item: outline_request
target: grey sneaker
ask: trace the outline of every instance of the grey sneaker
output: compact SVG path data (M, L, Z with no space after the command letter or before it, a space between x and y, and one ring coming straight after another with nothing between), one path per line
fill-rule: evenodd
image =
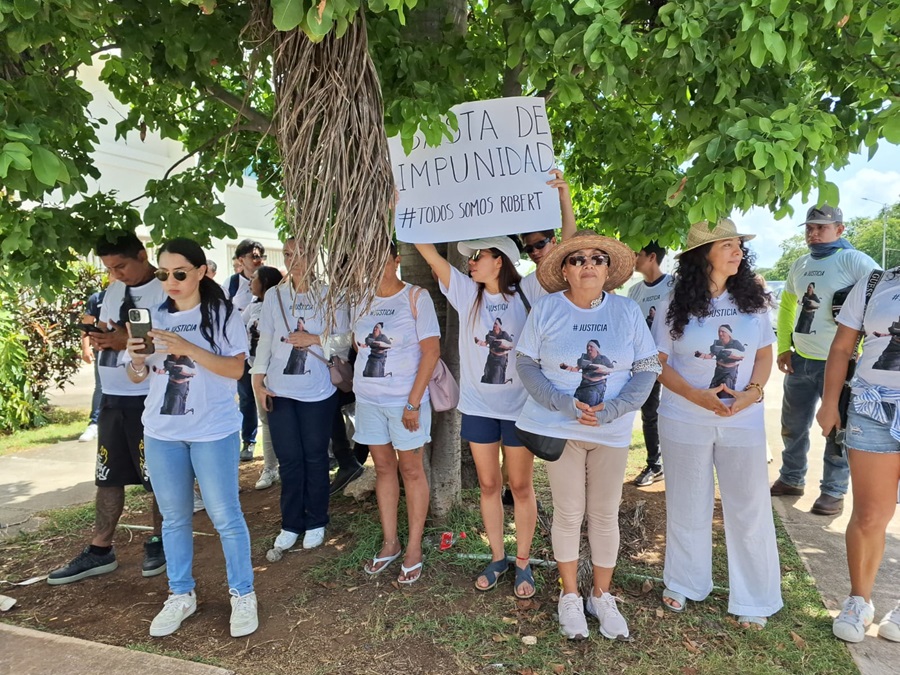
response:
M95 554L90 551L89 545L65 567L55 570L48 575L47 582L51 585L61 585L79 581L86 578L110 572L116 569L118 565L114 549L106 554Z
M260 476L255 485L255 490L262 490L270 488L274 483L280 481L279 473L277 468L264 468L260 475Z
M308 530L305 533L302 545L304 549L311 549L319 547L324 543L325 535L325 527Z
M651 467L647 467L635 478L634 482L635 486L642 487L649 486L655 482L664 480L664 473L662 468L656 469Z
M872 622L874 618L874 607L871 602L867 602L860 596L849 596L843 604L842 610L833 622L833 634L840 639L849 642L856 643L864 641L866 629Z
M242 637L251 634L257 630L258 626L257 598L254 591L241 596L233 589L229 591L232 610L230 621L230 633L233 638Z
M251 443L244 443L244 444L240 453L240 462L253 461L256 444L255 442Z
M577 640L586 639L590 636L584 610L584 603L581 597L574 593L569 594L560 595L558 606L558 611L560 628L560 632L570 640Z
M608 639L625 638L629 638L629 631L627 623L617 607L618 598L605 591L600 597L594 597L593 590L586 603L586 611L600 621L600 633Z
M878 635L885 639L896 642L900 642L900 602L896 607L888 614L883 618L879 626Z
M189 593L170 596L165 602L163 608L152 621L148 634L153 637L162 637L174 633L181 625L184 620L196 612L197 604L195 591Z

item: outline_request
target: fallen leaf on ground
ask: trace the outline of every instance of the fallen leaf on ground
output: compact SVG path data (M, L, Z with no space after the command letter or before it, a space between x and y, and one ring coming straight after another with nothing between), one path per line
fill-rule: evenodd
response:
M495 642L504 642L507 640L507 636L500 634L494 634L491 639Z
M790 635L794 643L799 649L804 650L806 647L806 641L794 631L790 631Z
M556 664L552 666L552 668L553 672L557 675L561 675L565 670L565 666L562 664Z
M508 617L504 616L503 618L502 616L502 622L507 624L514 625L518 623L518 620L512 617Z
M692 640L686 638L683 642L684 646L692 653L700 653L700 650L698 644Z
M531 646L537 644L537 637L532 635L526 635L521 638L522 643L526 645Z
M659 607L655 609L656 617L662 619L665 615L665 611L663 608Z
M642 585L641 590L644 595L652 591L653 587L653 582L649 579L645 579Z

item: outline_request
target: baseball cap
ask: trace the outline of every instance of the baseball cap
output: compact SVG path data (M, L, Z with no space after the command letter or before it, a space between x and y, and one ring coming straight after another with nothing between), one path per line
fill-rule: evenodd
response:
M498 236L475 239L459 242L457 246L460 253L467 257L472 255L476 250L497 249L500 251L514 263L519 260L521 256L518 248L515 242L508 236Z
M843 224L843 215L840 208L832 207L824 203L821 207L817 206L811 207L808 211L803 225L808 224L825 225L834 223Z

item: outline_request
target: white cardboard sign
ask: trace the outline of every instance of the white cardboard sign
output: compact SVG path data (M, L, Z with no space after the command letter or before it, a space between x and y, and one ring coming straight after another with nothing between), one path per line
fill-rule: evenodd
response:
M389 139L392 167L399 196L395 219L398 240L410 243L435 243L558 228L560 221L558 192L545 184L553 177L547 173L556 166L544 99L531 97L511 97L459 104L453 108L459 127L453 140L446 140L438 147L428 147L421 133L417 133L411 153L407 157L398 135Z

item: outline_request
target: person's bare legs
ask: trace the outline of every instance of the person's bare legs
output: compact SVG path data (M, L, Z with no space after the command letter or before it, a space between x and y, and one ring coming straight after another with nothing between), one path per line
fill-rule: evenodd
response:
M533 483L533 465L534 455L524 447L520 446L505 447L505 456L509 485L514 497L514 514L516 533L517 558L516 566L523 569L529 564L530 552L537 521L537 509ZM522 582L515 590L520 595L529 595L534 589L530 583Z
M562 591L563 595L567 595L573 593L580 596L577 580L577 576L578 560L566 562L557 562L557 567L562 583L563 590Z
M486 444L469 442L476 467L480 490L480 503L482 519L491 549L493 562L506 558L503 535L504 515L501 497L502 477L500 463L500 442ZM490 585L488 579L482 575L476 581L476 585L480 588L486 588Z
M383 546L376 557L382 558L392 556L400 552L401 547L398 535L397 516L400 490L399 483L397 454L391 444L384 445L370 445L370 451L375 466L376 476L376 496L383 535ZM371 567L370 572L378 572L385 562L377 567Z
M613 576L614 568L607 568L594 565L592 566L593 574L593 578L594 596L599 597L604 593L610 592L611 582Z
M424 469L422 447L407 451L398 451L400 473L403 480L408 516L409 535L403 564L407 569L423 561L422 542L430 498L429 486ZM422 571L420 567L405 575L401 574L398 581L411 581L419 577Z
M873 453L850 448L849 454L852 488L853 508L845 536L851 588L850 595L859 596L869 602L877 573L884 554L886 529L896 509L897 490L900 477L900 454Z

